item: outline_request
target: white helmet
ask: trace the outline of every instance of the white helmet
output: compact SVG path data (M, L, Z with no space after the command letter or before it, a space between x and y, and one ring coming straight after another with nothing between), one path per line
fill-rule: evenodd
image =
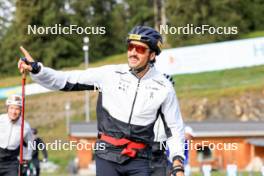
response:
M11 95L7 98L6 103L7 107L9 105L16 105L22 107L22 97L20 95L16 95L14 94L12 95Z

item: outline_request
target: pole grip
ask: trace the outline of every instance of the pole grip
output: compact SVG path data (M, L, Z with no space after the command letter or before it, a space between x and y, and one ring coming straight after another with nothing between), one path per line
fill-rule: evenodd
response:
M26 80L26 72L25 70L22 74L22 86L23 84L23 80Z

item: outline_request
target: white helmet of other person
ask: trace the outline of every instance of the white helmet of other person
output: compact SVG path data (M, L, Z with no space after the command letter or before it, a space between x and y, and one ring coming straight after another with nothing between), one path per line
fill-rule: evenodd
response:
M12 105L16 105L22 107L22 97L20 95L16 95L14 94L12 95L11 95L7 98L6 102L6 106Z

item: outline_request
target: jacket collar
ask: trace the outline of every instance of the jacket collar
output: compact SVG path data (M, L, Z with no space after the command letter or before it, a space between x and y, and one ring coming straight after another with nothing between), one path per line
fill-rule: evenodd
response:
M154 65L149 68L149 69L141 79L142 80L143 79L147 79L151 77L155 74L156 70L155 65ZM131 74L132 76L132 73L130 72L130 68L127 63L126 66L125 72ZM135 76L134 74L133 76Z

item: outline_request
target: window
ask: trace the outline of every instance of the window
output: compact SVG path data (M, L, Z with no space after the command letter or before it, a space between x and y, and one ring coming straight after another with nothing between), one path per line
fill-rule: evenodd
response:
M208 146L200 146L199 148L198 146L197 153L197 157L198 161L206 161L211 160L213 159L212 154L212 152Z

